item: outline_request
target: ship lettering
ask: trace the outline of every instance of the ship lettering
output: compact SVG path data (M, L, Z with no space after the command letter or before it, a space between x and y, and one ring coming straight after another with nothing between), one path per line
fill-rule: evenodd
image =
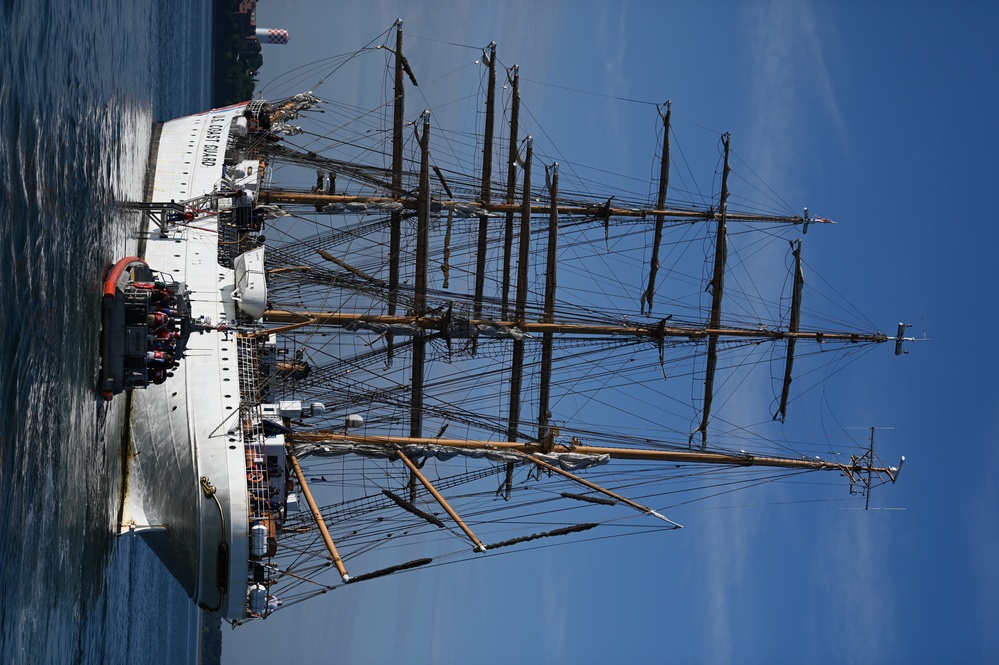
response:
M217 115L211 117L205 131L205 137L203 142L201 164L206 167L212 167L216 166L219 147L222 142L223 131L227 120L225 114Z

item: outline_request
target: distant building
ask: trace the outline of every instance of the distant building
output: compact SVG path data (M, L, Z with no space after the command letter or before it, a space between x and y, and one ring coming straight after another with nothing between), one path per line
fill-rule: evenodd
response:
M237 18L242 34L249 36L254 35L256 27L256 8L257 0L240 0L237 12Z
M240 52L240 57L245 59L260 53L260 44L256 37L256 10L257 0L240 0L236 16L240 31L240 34L246 39L246 47Z

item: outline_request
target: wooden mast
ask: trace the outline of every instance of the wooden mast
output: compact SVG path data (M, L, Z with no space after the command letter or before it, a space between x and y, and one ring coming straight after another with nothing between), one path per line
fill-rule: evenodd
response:
M677 528L682 528L682 526L665 517L656 511L650 508L600 486L594 483L546 462L533 455L524 454L524 457L536 465L546 470L550 473L554 473L570 479L584 486L607 496L614 500L619 501L642 512L656 517L673 525Z
M660 263L659 255L664 225L666 219L664 215L657 214L650 263L649 279L647 288L642 297L642 310L644 314L646 304L650 314L652 310L656 278ZM664 123L664 131L658 195L657 200L657 210L664 210L669 180L669 153L670 145L669 141L671 102L667 100L665 115L660 112Z
M533 153L532 138L528 135L524 165L523 190L523 202L518 247L518 271L514 318L515 325L519 327L526 323L526 306L528 291L528 276L531 228L530 202L531 184L531 173ZM517 438L519 429L520 405L525 347L525 339L514 339L513 346L510 385L509 410L507 436L511 439Z
M264 313L268 321L292 321L291 327L308 324L344 326L367 322L397 327L386 333L390 363L395 335L413 334L410 437L317 432L287 435L290 460L335 565L345 583L350 580L291 449L294 443L359 443L381 447L408 467L412 495L418 479L481 552L486 548L409 457L419 448L444 446L470 450L506 450L508 492L515 454L551 474L555 473L675 525L655 511L564 470L538 456L545 453L590 455L668 464L708 464L734 467L760 466L801 471L836 471L870 487L874 474L896 481L898 468L875 464L872 429L870 452L847 463L707 451L707 435L718 356L718 343L725 338L787 341L788 353L778 414L783 421L787 406L795 342L800 338L818 341L883 342L889 339L885 334L803 332L799 330L802 291L800 240L795 248L794 294L788 331L721 327L728 221L802 223L805 218L728 214L729 134L724 135L724 168L718 210L668 210L666 204L669 175L669 101L666 106L659 192L655 210L613 207L608 203L559 207L557 163L553 168L548 206L533 205L531 194L532 144L528 136L525 161L518 156L519 70L512 68L513 102L506 202L495 205L491 200L492 151L495 95L496 43L489 45L489 82L479 208L470 208L479 221L472 318L461 322L469 332L453 332L451 311L446 316L428 315L430 185L429 180L429 113L425 111L422 135L417 131L421 152L418 193L415 199L402 188L403 72L410 73L402 54L402 32L400 20L397 25L391 193L389 197L354 197L318 192L310 200L319 203L396 203L417 213L413 312L398 317L402 210L392 208L387 316L273 311ZM550 424L549 405L554 334L646 337L660 342L667 338L708 341L703 415L696 431L702 434L701 451L681 450L683 444L668 443L669 448L630 448L557 443ZM611 217L655 218L655 232L647 288L642 295L642 306L652 310L664 225L669 220L717 222L717 233L711 289L713 302L705 326L667 326L667 319L652 325L616 325L556 324L555 308L558 219L559 213L609 221ZM526 339L514 337L507 441L478 441L439 438L423 438L423 400L426 345L431 332L475 338L475 326L541 334L541 376L539 390L538 441L526 443L520 440L520 412ZM488 216L501 212L507 217L504 249L501 321L482 318L484 294ZM544 312L540 323L527 321L528 271L530 253L531 217L549 214ZM510 303L514 212L520 213L516 293L511 315ZM333 257L323 256L369 284L386 287L380 280ZM300 202L310 197L286 192L268 192L268 202ZM517 163L524 165L523 196L518 204L514 199ZM453 217L460 201L440 202ZM450 199L454 199L439 169L437 173ZM413 332L398 332L407 325ZM901 328L896 343L901 345Z
M791 243L795 264L790 317L788 331L793 335L787 338L787 351L780 403L774 416L775 420L779 418L781 422L785 421L791 381L795 348L797 339L795 335L799 332L804 280L801 259L801 239Z
M496 69L496 42L491 42L489 46L489 55L482 54L489 71L484 134L482 171L480 193L481 202L488 205L491 201L491 184L495 105ZM488 215L479 216L473 310L475 318L481 318L485 280L487 247Z
M607 205L603 202L580 205L559 205L559 214L603 219L605 216L638 219L660 216L679 222L718 222L720 214L716 211L661 208L627 208ZM416 210L416 199L397 199L386 197L323 194L303 191L274 189L260 194L263 201L274 204L300 204L313 205L365 203L374 205L383 204L400 204L408 210ZM727 222L802 224L807 220L800 216L767 215L750 213L726 212ZM513 214L522 210L523 203L495 203L476 204L482 212L493 214ZM550 204L531 205L531 214L538 216L550 215L551 209ZM458 206L468 206L469 201L443 200L438 202L442 209ZM478 217L478 210L473 214Z
M548 182L551 213L549 218L546 263L544 309L543 322L548 323L555 323L555 310L558 225L558 162L552 165ZM543 333L542 340L539 396L538 429L538 440L544 442L549 441L550 399L550 388L553 360L553 331Z
M409 469L413 477L419 480L433 497L456 523L459 527L472 542L475 546L473 551L482 552L486 551L485 545L481 542L457 513L410 459L400 450L397 450L396 454L399 458Z
M728 191L727 183L730 170L729 158L730 154L730 134L725 134L723 138L724 154L724 165L721 188L713 277L710 284L712 292L712 303L709 321L709 328L716 329L720 327L721 309L724 287L724 276L727 252L726 218ZM705 389L701 422L697 430L691 435L691 440L697 432L701 432L701 449L706 448L707 428L712 404L714 379L717 365L717 347L719 338L719 334L709 333L705 382Z
M307 503L334 565L344 582L349 582L351 578L348 574L323 518L320 510L311 493L297 458L291 446L287 445L288 458L292 465Z
M402 193L403 144L404 99L405 95L403 77L403 42L402 21L398 18L397 23L395 62L392 149L392 174L391 178L392 196L397 199ZM400 210L395 210L391 213L390 228L388 314L395 315L397 305L400 267L402 227L401 225L402 215ZM387 350L387 363L391 365L394 354L393 336L390 334L386 336Z
M429 111L424 111L422 133L420 137L421 161L419 186L417 223L414 307L417 316L422 316L426 310L429 261L429 213L430 201L429 178L429 144L430 122ZM419 335L413 339L410 425L410 436L422 436L423 401L426 337Z
M509 150L507 180L505 215L503 261L502 266L503 273L501 299L501 311L503 319L508 316L510 281L511 280L510 269L512 261L513 216L517 208L514 200L516 181L516 166L519 158L518 151L519 113L520 106L519 83L519 65L514 65L512 69L512 78L509 71L507 75L511 85L511 109ZM489 212L493 211L490 205L482 206Z
M469 327L488 327L495 330L508 330L515 328L530 334L550 332L567 335L595 335L645 337L655 340L662 338L701 340L716 337L722 338L767 340L806 339L823 342L878 343L897 339L884 333L801 331L795 332L754 328L727 328L667 326L662 322L650 325L619 325L502 321L487 319L463 321ZM388 326L407 327L415 334L419 330L443 331L449 322L446 316L390 316L333 312L266 310L263 317L266 321L276 323L297 323L305 321L318 325L345 326L361 323L374 323ZM453 330L448 332L453 337L461 337L461 330ZM396 334L401 334L397 327Z
M551 447L553 453L573 453L598 456L607 454L611 459L671 463L711 464L748 467L755 466L812 471L837 471L846 475L853 481L857 480L857 474L884 474L894 483L898 467L877 466L869 454L862 457L852 456L849 464L816 459L796 458L736 453L682 450L686 444L672 443L675 449L626 448L605 446L569 445L557 443ZM534 455L541 452L541 444L515 441L498 441L404 437L364 434L327 432L296 432L285 436L293 443L348 443L377 445L392 449L408 446L436 446L467 450L481 450L512 451L526 455Z

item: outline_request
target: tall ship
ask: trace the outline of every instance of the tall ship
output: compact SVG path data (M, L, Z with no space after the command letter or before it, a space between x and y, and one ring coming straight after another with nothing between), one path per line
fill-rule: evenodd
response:
M669 181L676 157L669 101L655 107L654 178L624 190L608 191L581 165L551 159L523 132L519 68L500 66L495 43L482 48L481 122L477 133L450 133L434 125L434 114L407 106L425 72L404 57L402 23L361 49L329 63L321 85L289 98L253 101L166 122L155 131L140 257L131 257L107 286L110 329L129 321L133 381L105 378L107 396L129 390L131 461L120 532L143 537L198 605L240 625L351 583L541 546L583 547L593 539L664 538L681 527L677 507L805 474L825 474L866 503L874 487L897 480L901 465L881 462L872 439L852 451L822 456L813 442L797 441L785 430L798 401L824 382L823 368L876 346L901 355L907 326L883 332L826 297L807 280L803 233L829 219L773 208L774 196L734 163L730 136L718 136L719 162L712 193L693 196ZM353 108L337 101L337 77L362 58L384 58L387 99L377 108ZM165 378L155 353L166 353L154 332L172 326L184 336Z

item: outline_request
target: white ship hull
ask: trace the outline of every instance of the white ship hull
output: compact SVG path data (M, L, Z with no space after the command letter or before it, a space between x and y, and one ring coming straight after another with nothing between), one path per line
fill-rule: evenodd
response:
M131 440L135 455L130 465L130 490L124 521L159 526L140 532L199 606L235 620L245 617L247 605L249 538L247 477L239 414L240 392L235 333L208 332L191 336L183 362L168 381L132 393ZM151 202L187 201L217 190L223 177L223 159L231 121L242 113L242 106L167 121L154 145ZM164 235L152 221L146 229L145 260L155 269L189 285L192 315L216 322L232 320L236 315L233 301L234 273L217 262L218 243L217 220L214 214L200 214L188 224L171 225ZM256 189L256 175L239 182L241 189Z

